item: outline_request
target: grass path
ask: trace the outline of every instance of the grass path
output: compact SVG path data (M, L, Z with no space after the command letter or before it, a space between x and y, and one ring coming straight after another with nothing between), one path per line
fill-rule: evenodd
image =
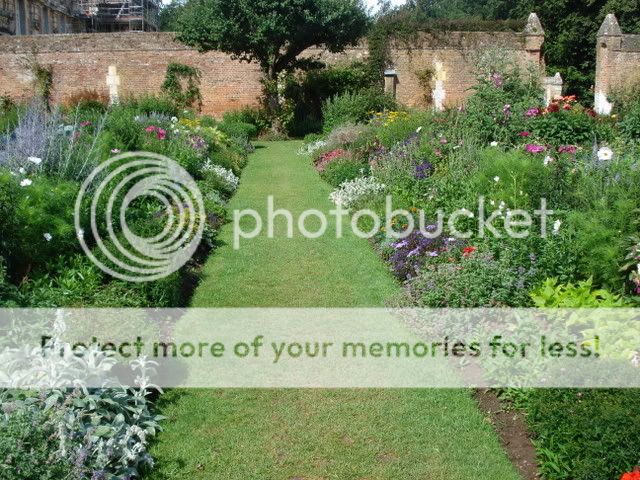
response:
M482 416L467 390L183 390L166 393L161 402L162 414L170 418L152 451L158 463L152 479L289 480L452 480L462 478L485 480L515 480L519 478L503 452L491 427ZM193 307L357 307L382 306L385 298L397 293L398 287L366 241L348 235L339 240L329 233L318 240L260 237L246 242L238 252L232 249L232 225L227 225L220 236L224 244L209 261L204 270L204 278L193 299ZM329 212L328 188L304 158L296 156L297 142L276 142L262 145L252 157L244 173L241 186L230 205L231 209L254 208L264 215L267 195L274 195L276 208L287 208L295 213L312 207Z

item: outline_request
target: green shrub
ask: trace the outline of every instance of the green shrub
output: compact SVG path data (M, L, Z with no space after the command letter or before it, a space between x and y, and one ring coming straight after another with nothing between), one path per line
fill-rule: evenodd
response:
M170 117L177 116L178 114L178 107L172 99L167 96L144 95L136 98L127 98L122 101L121 105L125 108L131 108L138 114L150 115L154 113L166 115Z
M52 440L56 433L56 423L49 417L49 413L41 411L35 408L21 408L7 417L0 417L0 477L4 480L55 480L72 477L73 465L71 461L58 455L58 442ZM11 410L12 404L2 405Z
M419 307L438 308L515 307L527 307L531 303L528 297L528 288L534 276L531 261L519 265L512 259L509 250L497 259L492 253L466 249L465 255L457 256L452 253L450 258L440 258L435 261L430 261L419 273L417 277L408 282L407 286L411 298Z
M625 306L620 296L603 289L594 289L592 279L575 284L559 284L557 279L553 278L545 280L544 284L532 291L531 297L536 307L541 308L565 308L569 309L578 308L612 308Z
M640 141L640 99L628 107L619 124L620 131L626 140L631 141Z
M112 137L112 148L118 148L124 151L135 151L140 149L143 138L143 130L140 124L135 121L136 110L132 108L128 108L124 106L117 106L112 108L107 118L105 127L107 131Z
M332 186L338 188L344 181L350 181L362 176L367 176L369 173L369 168L368 164L351 160L347 158L340 158L329 163L321 174L321 177Z
M32 177L32 185L21 187L14 186L20 181L17 177L2 175L0 179L0 193L8 191L13 192L11 199L12 210L0 225L0 230L7 234L2 243L12 273L23 272L29 269L41 267L48 261L56 256L79 250L74 224L74 206L79 187L76 183L43 176Z
M5 261L1 256L0 259L0 308L12 308L20 306L22 303L22 299L17 287L11 283L8 277Z
M588 114L583 107L576 106L568 110L560 109L559 111L543 115L539 115L529 120L526 125L526 129L531 131L535 136L541 139L546 143L557 147L563 145L571 145L592 144L595 139L601 141L604 139L598 137L598 120L593 116Z
M347 93L328 99L323 106L324 131L329 132L338 126L347 123L363 123L369 120L373 112L396 109L397 105L394 99L375 88L370 89L357 92Z
M271 122L269 121L267 113L261 109L248 106L238 110L226 112L223 117L223 122L234 123L241 123L255 125L258 135L271 127Z
M527 401L527 420L535 438L541 472L548 480L609 480L619 478L622 473L633 470L638 465L638 452L640 448L640 438L637 434L640 429L640 412L633 406L640 401L640 390L574 390L540 389L531 391Z
M474 92L467 100L462 120L461 125L469 134L485 145L494 141L505 143L510 143L516 138L518 133L525 129L525 113L529 108L539 106L542 100L542 92L537 81L537 75L533 72L524 73L511 59L508 52L488 50L477 64L478 83L474 88Z
M223 120L218 126L221 131L230 137L243 138L252 139L256 137L258 133L258 129L254 124L234 121Z

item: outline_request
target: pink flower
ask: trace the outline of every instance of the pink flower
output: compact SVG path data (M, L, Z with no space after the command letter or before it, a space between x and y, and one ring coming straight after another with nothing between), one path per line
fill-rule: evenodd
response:
M531 144L527 144L525 147L525 151L530 152L528 153L536 154L544 152L547 148L541 145Z
M573 145L563 145L558 148L558 153L562 153L575 154L577 150L577 147Z
M157 127L153 126L149 126L144 130L148 133L150 133L155 132Z
M81 128L82 127L86 127L91 125L92 123L89 121L84 121L79 124Z
M111 153L115 154L120 153L120 150L116 148L115 148L111 150Z
M538 116L540 114L540 110L537 108L532 108L528 109L525 115L530 118Z
M530 132L526 131L522 131L524 132L520 132L519 135L521 137L528 137L530 136Z
M504 79L503 78L501 74L497 72L493 72L495 73L492 73L490 78L493 83L494 83L495 87L499 88L503 86Z
M157 131L157 138L160 140L164 140L166 137L166 132L164 129L160 128L158 128Z
M448 139L447 141L446 137L442 137L440 140L440 144L442 145L446 145L448 143Z

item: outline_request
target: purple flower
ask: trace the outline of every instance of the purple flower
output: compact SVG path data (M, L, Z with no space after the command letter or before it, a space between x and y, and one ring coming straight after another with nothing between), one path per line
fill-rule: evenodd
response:
M499 73L496 72L492 73L490 78L493 83L495 87L499 88L503 86L504 80L501 74Z
M416 179L421 180L428 178L432 174L433 166L431 163L425 161L424 163L420 164L415 167L415 173L414 175Z
M577 147L573 145L563 145L558 148L558 153L562 153L575 154L577 151Z
M525 146L525 150L529 153L536 154L544 152L547 148L541 145L532 144L528 144Z
M528 109L525 115L530 118L540 115L540 109L533 107L535 108L532 108Z
M429 258L436 257L445 245L442 236L435 238L427 238L423 233L418 230L414 230L408 237L401 242L402 246L397 248L389 259L394 274L401 280L406 280L415 276L419 271L423 265ZM428 226L427 229L431 230Z

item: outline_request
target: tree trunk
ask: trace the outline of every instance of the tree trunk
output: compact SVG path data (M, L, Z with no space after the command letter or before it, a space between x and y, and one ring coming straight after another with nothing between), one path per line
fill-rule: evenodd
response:
M272 124L272 132L277 135L284 134L284 128L280 116L281 111L280 104L280 98L278 88L278 74L273 66L270 66L268 70L265 74L264 89L265 87L265 102L268 114Z

